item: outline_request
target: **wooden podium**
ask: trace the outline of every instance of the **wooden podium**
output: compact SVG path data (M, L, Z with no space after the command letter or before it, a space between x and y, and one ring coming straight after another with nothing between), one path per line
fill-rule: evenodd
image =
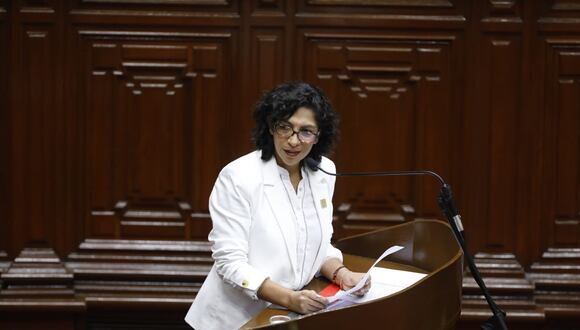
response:
M373 301L340 309L301 316L280 324L270 324L270 318L275 315L288 315L290 311L267 308L243 326L242 329L368 329L399 329L420 330L453 329L460 315L461 307L461 292L463 268L461 250L454 237L451 228L446 223L434 220L417 220L369 233L347 238L339 241L336 245L344 254L344 263L352 270L365 272L385 249L393 245L402 245L404 249L390 256L378 265L382 267L427 273L426 277L401 292ZM328 284L326 280L315 279L308 286L318 292Z

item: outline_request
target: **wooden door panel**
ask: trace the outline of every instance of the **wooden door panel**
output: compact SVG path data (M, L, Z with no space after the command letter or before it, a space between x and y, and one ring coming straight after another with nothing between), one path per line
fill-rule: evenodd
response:
M146 238L162 238L185 239L191 237L190 222L209 218L192 217L192 211L207 210L207 197L224 156L224 149L205 147L218 142L227 127L227 111L231 100L221 97L230 85L232 35L227 33L188 34L168 33L158 35L134 33L119 34L108 31L80 31L85 62L82 71L85 83L82 103L85 107L85 174L87 189L87 237Z

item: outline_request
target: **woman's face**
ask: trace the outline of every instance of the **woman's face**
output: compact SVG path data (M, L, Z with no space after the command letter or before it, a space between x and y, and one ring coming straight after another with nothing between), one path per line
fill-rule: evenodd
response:
M273 136L276 160L278 164L286 169L291 173L298 170L300 162L308 155L313 146L318 141L309 142L302 142L296 132L303 131L318 133L318 126L316 121L314 112L310 109L302 107L297 109L293 115L289 119L278 124L284 125L287 124L293 131L289 137L285 137L279 134L274 127L270 131Z

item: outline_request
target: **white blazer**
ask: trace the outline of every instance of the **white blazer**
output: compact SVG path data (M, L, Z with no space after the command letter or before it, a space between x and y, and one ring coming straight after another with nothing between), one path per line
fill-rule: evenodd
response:
M266 278L293 290L298 290L310 281L319 271L323 262L330 258L342 259L342 253L330 244L332 233L332 200L335 178L318 171L306 170L307 176L315 202L318 219L321 223L321 231L322 237L313 268L304 283L300 283L300 275L297 270L296 233L292 210L277 167L275 156L266 162L261 159L261 151L255 151L230 163L220 172L210 197L209 207L213 228L208 237L212 245L212 254L214 264L188 312L185 318L186 322L197 330L218 329L237 329L270 304L258 299L254 294ZM323 156L321 167L330 171L335 171L334 163Z

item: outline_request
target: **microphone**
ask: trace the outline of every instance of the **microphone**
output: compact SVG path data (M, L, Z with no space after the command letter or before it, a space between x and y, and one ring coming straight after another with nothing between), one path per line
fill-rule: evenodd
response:
M310 157L304 160L307 166L313 171L319 170L328 175L339 177L340 176L410 176L427 175L436 178L441 186L441 191L438 197L438 204L443 213L446 217L459 244L463 252L469 268L474 279L480 288L493 314L481 327L482 330L508 329L505 320L506 313L499 308L489 293L474 261L468 251L465 240L463 227L459 213L453 198L450 186L444 181L442 177L433 171L425 170L401 171L367 172L333 173L320 168L320 162Z

